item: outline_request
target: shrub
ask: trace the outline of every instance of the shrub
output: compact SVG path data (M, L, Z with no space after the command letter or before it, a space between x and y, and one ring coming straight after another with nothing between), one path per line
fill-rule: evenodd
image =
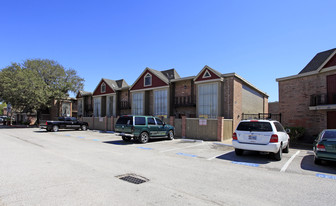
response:
M290 133L288 133L290 137L290 142L296 143L294 142L296 142L303 137L303 136L305 132L305 128L301 127L286 127L286 129L290 129Z

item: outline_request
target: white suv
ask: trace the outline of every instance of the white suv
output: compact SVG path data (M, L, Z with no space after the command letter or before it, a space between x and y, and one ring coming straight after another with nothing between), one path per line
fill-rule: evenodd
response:
M281 160L282 156L282 152L287 153L289 152L289 136L285 130L281 124L277 121L269 120L242 120L238 125L233 135L232 145L235 149L235 153L239 156L243 154L244 150L267 152L274 153L274 158L277 160Z

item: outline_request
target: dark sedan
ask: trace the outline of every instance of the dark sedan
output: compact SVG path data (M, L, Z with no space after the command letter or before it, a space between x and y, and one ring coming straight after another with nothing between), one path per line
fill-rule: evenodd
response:
M313 148L314 152L314 160L315 164L321 164L322 159L323 160L327 160L336 161L336 129L326 129L321 132L315 141L314 144Z

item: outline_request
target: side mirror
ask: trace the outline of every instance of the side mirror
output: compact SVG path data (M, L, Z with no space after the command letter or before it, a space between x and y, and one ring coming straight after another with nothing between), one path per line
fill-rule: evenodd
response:
M286 133L290 133L291 131L288 127L286 130Z

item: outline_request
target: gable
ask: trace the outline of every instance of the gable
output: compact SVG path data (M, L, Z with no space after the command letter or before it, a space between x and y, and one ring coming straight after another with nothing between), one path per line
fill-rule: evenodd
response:
M203 81L216 79L220 79L220 76L219 76L210 70L211 69L206 68L201 74L200 72L200 76L199 74L195 81Z
M81 92L79 91L76 96L76 98L82 98Z
M115 92L104 80L101 80L101 81L97 87L96 88L94 92L93 91L93 96L100 95L108 94L112 93L116 93ZM106 86L106 92L102 93L101 90L101 85L104 83Z
M169 85L162 80L156 75L152 72L147 69L148 70L145 70L140 77L133 85L131 89L132 90L138 90L152 88L165 86ZM151 84L150 86L146 86L144 85L145 77L148 74L150 74L152 79L151 80Z
M336 55L335 55L324 65L323 69L326 68L334 66L336 66Z

